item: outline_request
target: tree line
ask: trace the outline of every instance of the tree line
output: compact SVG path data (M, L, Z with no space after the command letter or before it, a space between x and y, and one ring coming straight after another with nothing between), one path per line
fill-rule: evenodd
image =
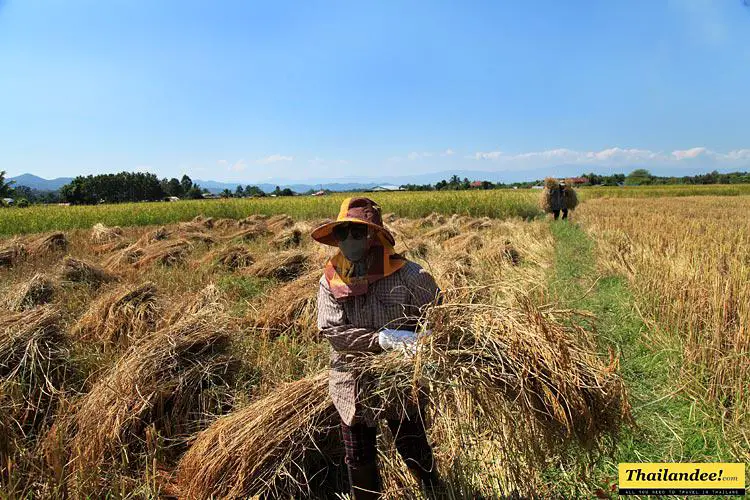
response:
M628 174L620 173L608 175L602 175L591 172L582 174L577 178L577 185L586 186L616 186L625 185L630 186L653 185L708 184L750 184L750 172L743 172L721 173L715 170L709 173L690 176L655 176L645 169L637 169ZM400 185L401 189L409 191L434 191L449 190L527 188L542 185L543 179L510 183L483 181L471 181L467 178L460 179L456 174L449 179L440 181L434 184L410 184Z

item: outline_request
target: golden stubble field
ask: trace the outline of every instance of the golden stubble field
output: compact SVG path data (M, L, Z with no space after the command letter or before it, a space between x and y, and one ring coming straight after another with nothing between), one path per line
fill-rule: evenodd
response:
M253 215L240 220L203 217L167 226L95 227L7 238L0 243L0 487L8 497L108 496L129 498L180 497L329 497L347 489L336 417L326 393L327 343L317 338L315 324L317 282L330 251L309 240L310 230L322 221L281 216ZM445 293L445 301L423 318L433 331L413 361L396 352L366 359L367 368L379 372L384 390L408 388L415 379L430 388L429 434L453 498L492 497L505 493L560 495L560 473L575 484L566 491L592 492L591 464L631 422L627 388L618 374L617 352L601 348L591 327L591 313L560 306L548 287L555 267L555 243L548 221L511 218L505 220L433 214L418 218L385 217L401 252L430 270ZM738 460L748 453L748 316L748 200L744 197L587 199L572 216L594 238L599 274L627 276L647 327L643 339L659 357L659 349L681 349L684 379L674 390L709 403ZM420 497L385 429L381 431L381 459L387 498ZM597 283L584 285L591 294Z
M645 342L653 343L657 348L681 350L680 376L683 388L695 398L715 408L721 425L731 437L738 458L750 459L750 298L750 197L661 198L634 200L598 199L585 203L577 215L598 243L598 262L603 271L626 276L638 301L640 313L650 326Z
M1 485L10 496L112 495L118 497L292 495L326 496L347 489L336 417L326 391L327 343L317 338L315 325L317 282L330 251L310 241L309 231L322 221L300 221L281 215L218 220L203 217L167 227L120 228L97 225L90 229L6 239L2 250L2 318L0 329L2 454ZM628 417L626 393L609 360L596 354L590 333L569 323L572 312L554 308L544 284L552 262L553 244L546 222L433 215L419 219L385 217L398 242L397 249L432 271L445 294L445 302L427 316L433 331L414 363L399 352L367 359L368 368L383 374L381 385L408 387L417 378L431 388L430 431L443 475L451 479L453 497L544 491L543 469L565 458L569 449L585 450L619 428ZM388 498L419 495L384 431L383 477Z

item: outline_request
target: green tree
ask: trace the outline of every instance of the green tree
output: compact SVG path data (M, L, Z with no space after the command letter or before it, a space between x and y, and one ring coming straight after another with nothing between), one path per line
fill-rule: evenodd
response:
M5 179L6 171L0 171L0 198L5 198L10 197L13 193L13 188L11 187L14 182L10 181L6 182Z
M241 184L236 187L235 194L235 196L239 198L240 198L244 196L244 190Z
M651 184L653 180L653 176L648 170L644 169L636 169L629 174L625 180L626 185L634 185L634 186Z
M265 196L265 192L261 190L258 186L254 186L248 185L245 189L245 194L248 196L252 196L261 197Z
M232 196L232 192L227 188L225 188L220 194L222 198L231 198Z
M183 175L180 181L181 186L182 190L182 193L186 194L190 192L193 187L193 183L189 176L185 175Z

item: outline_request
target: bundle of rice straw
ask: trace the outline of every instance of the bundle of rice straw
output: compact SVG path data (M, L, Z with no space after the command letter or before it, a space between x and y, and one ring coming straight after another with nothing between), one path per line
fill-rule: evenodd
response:
M313 271L279 288L273 290L263 298L259 309L252 313L254 320L254 326L273 334L281 334L293 328L297 328L302 332L312 335L316 332L317 308L317 295L322 271Z
M547 213L552 213L552 206L551 195L553 191L559 188L560 184L555 178L545 178L545 186L540 201L540 208ZM575 210L578 204L577 194L571 185L570 181L566 183L563 191L562 206L569 210Z
M427 257L429 251L429 247L426 241L418 240L407 243L405 242L403 243L407 250L406 251L407 255L414 258L423 259Z
M190 241L195 241L204 243L208 245L213 245L216 241L213 237L209 235L204 232L183 232L179 235L184 239Z
M209 253L204 256L199 262L201 264L207 264L231 270L247 267L255 261L250 251L245 247L241 245L230 245Z
M164 240L169 238L170 232L163 226L151 231L143 234L138 243L142 245L148 244Z
M266 236L269 233L265 225L261 223L257 223L250 225L241 225L242 229L228 236L227 239L241 239L246 241L253 240Z
M569 210L575 210L578 204L577 193L572 187L572 181L568 180L563 192L563 202L565 207Z
M443 464L460 465L463 459L477 459L470 451L491 443L497 453L486 459L505 468L505 487L517 489L522 495L535 494L535 480L552 459L564 455L572 444L593 452L604 437L615 433L631 418L623 383L616 373L617 359L604 363L596 355L593 343L579 327L567 326L567 311L540 310L522 298L517 309L489 305L454 303L433 307L425 321L433 333L421 339L417 356L411 360L398 351L360 358L359 369L374 376L378 382L374 401L389 394L406 394L416 389L414 381L429 389L430 434ZM309 493L310 478L320 471L319 463L325 457L334 462L341 454L340 448L334 447L338 419L327 393L325 372L284 386L248 407L222 418L201 434L179 464L177 477L184 498L230 497L239 499L266 492L298 498Z
M85 340L97 340L103 342L105 346L112 344L128 344L132 340L143 336L148 332L152 330L158 318L160 309L157 303L157 292L155 284L150 281L137 286L124 285L101 297L91 304L88 310L78 321L73 329L73 333Z
M104 260L103 264L106 269L113 270L123 266L131 266L140 260L144 256L143 246L138 242L127 245L123 248L117 248L118 251Z
M437 241L444 241L457 236L461 233L455 225L444 225L436 228L424 234L425 238Z
M191 247L190 243L182 238L178 240L173 240L159 241L146 246L141 249L142 253L141 257L134 263L134 267L139 268L157 263L167 266L177 265L184 262L188 252Z
M451 238L444 241L442 245L446 250L455 251L472 252L481 249L484 244L484 240L475 233L465 233Z
M13 313L6 312L0 316L0 411L4 414L3 419L8 428L21 429L28 439L38 430L40 424L48 419L54 412L54 401L65 380L67 349L65 340L59 328L60 314L53 306L43 306L31 310ZM0 449L0 460L6 450ZM2 460L4 466L8 461Z
M488 217L484 217L478 219L476 218L472 219L465 223L465 228L471 230L476 230L491 229L493 225L492 220Z
M198 292L190 296L185 300L176 301L171 313L167 314L162 323L165 327L177 322L187 317L201 313L220 313L225 309L225 305L221 298L221 292L215 285L209 284Z
M266 220L265 224L268 230L275 233L279 232L285 229L290 228L294 225L294 219L288 215L284 214L279 214L271 217Z
M237 220L228 218L223 218L215 221L214 228L222 230L238 227L239 223Z
M27 244L27 247L30 254L35 255L51 252L62 251L66 250L68 245L67 239L64 233L60 232L57 232L46 235L30 238Z
M133 244L132 242L124 238L119 238L108 242L97 245L93 247L93 252L98 255L112 252L125 249Z
M91 234L91 239L93 243L101 244L120 239L122 236L123 232L121 228L117 226L113 227L108 227L101 223L98 223L93 226Z
M198 436L194 443L179 463L177 473L178 490L183 498L248 498L254 495L267 495L272 498L299 498L313 493L324 496L320 486L337 463L342 461L342 448L338 426L340 419L328 395L328 370L314 376L280 386L267 396L246 407L218 420Z
M31 309L37 306L49 303L53 298L56 288L55 283L48 277L42 274L37 273L32 278L6 293L4 301L7 308L11 311L19 312Z
M253 214L237 222L240 227L249 226L255 226L266 221L270 216L263 214Z
M533 306L531 299L519 297L519 307L509 308L495 305L450 303L432 308L425 320L433 333L426 337L413 365L402 356L374 356L367 360L365 369L379 376L381 391L391 391L396 386L418 380L439 391L456 391L470 398L487 420L488 430L499 421L522 422L530 435L527 440L535 453L547 453L573 441L588 447L595 445L603 435L617 432L621 425L630 419L629 406L623 382L616 372L618 361L611 355L607 365L597 356L593 339L580 327L567 325L565 319L574 313Z
M442 225L446 223L446 218L442 215L434 212L429 215L423 218L419 222L419 227L430 227Z
M395 222L399 219L397 215L393 213L385 213L387 214L383 214L382 219L384 223L391 224Z
M294 250L266 254L263 259L256 262L245 271L247 274L259 277L272 278L282 281L292 280L304 272L309 262L309 257L308 253Z
M85 283L94 286L98 286L104 283L117 281L117 276L111 274L95 264L68 256L66 256L62 264L60 272L60 277L63 281L81 283Z
M206 217L202 215L197 215L191 222L202 226L206 229L212 229L214 226L214 219L210 217Z
M1 249L0 250L0 267L12 267L26 257L28 253L25 246L17 242L14 242L9 245Z
M70 463L73 469L70 484L75 490L88 492L106 490L106 469L123 467L138 471L146 467L151 444L160 439L168 439L171 447L161 450L172 457L161 457L171 461L183 449L187 436L204 428L212 415L227 411L229 382L237 366L226 353L229 345L229 334L212 312L199 312L161 330L131 347L106 374L95 383L90 392L83 397L71 421L69 450L71 454Z
M278 249L287 249L299 246L302 240L302 232L298 229L295 228L283 231L273 238L270 242L271 247Z

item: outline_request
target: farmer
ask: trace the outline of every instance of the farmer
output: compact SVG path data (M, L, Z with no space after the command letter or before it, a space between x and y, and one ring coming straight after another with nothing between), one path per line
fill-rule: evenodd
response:
M373 404L375 387L374 380L350 364L368 354L380 353L389 348L408 346L415 347L417 322L423 308L437 301L439 290L432 276L418 265L395 253L393 235L383 226L380 207L369 198L348 198L343 201L336 221L322 225L312 232L312 238L319 242L340 249L327 264L319 284L318 303L318 327L322 336L330 342L332 348L329 392L341 418L341 428L353 499L380 499L380 477L377 465L376 430L378 420L385 418L395 439L395 445L411 472L422 484L429 496L436 495L442 488L434 466L432 451L425 432L422 408L411 396Z
M559 220L560 211L562 210L563 215L562 220L567 219L568 211L566 200L566 192L565 194L566 185L565 181L560 181L559 185L551 190L550 195L550 202L554 220Z

